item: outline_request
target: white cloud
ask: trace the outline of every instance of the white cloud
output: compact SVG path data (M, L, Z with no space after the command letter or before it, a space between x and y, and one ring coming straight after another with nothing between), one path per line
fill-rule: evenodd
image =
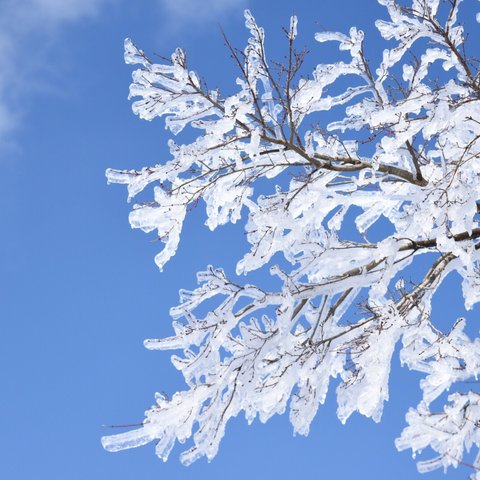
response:
M63 23L69 21L73 21L88 16L95 15L105 0L25 0L21 1L15 0L7 0L2 5L2 24L8 28L12 32L17 33L42 30L58 26Z
M67 23L96 15L101 7L111 0L1 0L0 5L0 147L4 147L9 141L9 134L17 126L22 114L22 103L19 99L23 96L27 76L35 74L35 65L41 65L41 61L38 57L52 38L52 34ZM39 45L36 52L24 52L24 46L32 36L36 36L43 41L45 45Z
M25 100L30 101L37 91L47 88L42 75L50 67L47 60L48 52L59 40L62 27L84 19L96 16L105 5L126 2L131 0L0 0L0 149L11 143L11 134L20 123L25 109ZM185 29L192 27L198 28L211 22L221 22L228 15L242 10L249 0L155 0L137 1L140 8L148 8L155 4L162 10L163 31ZM37 40L35 53L31 51L32 38ZM31 83L31 78L36 78L35 84Z
M202 22L208 19L214 19L225 13L238 7L243 7L247 0L164 0L160 0L166 12L171 17L170 20L185 23Z
M79 18L96 14L104 0L30 0L34 9L41 13L45 19L55 22L60 22L76 20Z

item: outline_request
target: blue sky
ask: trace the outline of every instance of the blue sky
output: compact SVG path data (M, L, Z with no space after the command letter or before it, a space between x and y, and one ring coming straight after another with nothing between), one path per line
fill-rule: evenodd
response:
M123 39L128 36L146 51L167 55L179 45L188 51L191 66L208 80L209 85L229 89L236 74L217 28L220 23L236 45L243 48L245 37L242 12L248 6L267 31L272 53L281 59L281 30L294 10L299 16L300 42L311 47L310 63L334 60L336 51L313 43L313 32L323 29L344 30L355 24L372 36L368 47L372 58L379 54L373 20L384 13L374 0L275 1L271 0L138 0L0 0L0 164L3 180L0 195L1 247L0 251L1 389L0 479L92 480L103 479L282 479L286 478L365 479L467 478L466 469L420 476L408 453L397 454L393 441L403 428L405 410L419 400L418 376L400 369L396 358L391 381L391 397L380 425L355 415L344 427L336 418L333 395L317 416L308 438L294 437L286 416L248 427L242 417L231 423L219 454L209 465L204 459L187 468L180 466L177 447L166 465L154 456L153 445L115 455L101 449L100 436L115 432L101 425L137 423L152 403L155 391L171 392L183 385L179 373L169 364L169 354L145 351L142 340L171 333L168 309L177 303L179 289L195 286L195 273L210 263L233 271L235 254L245 248L240 226L228 226L212 234L202 226L204 215L197 207L188 221L178 255L160 275L152 259L160 247L143 233L129 229L125 188L106 185L104 172L107 167L137 168L167 159L166 134L161 120L148 123L135 118L126 99L132 69L123 63ZM473 2L466 0L466 9L473 9ZM445 299L444 312L450 307Z

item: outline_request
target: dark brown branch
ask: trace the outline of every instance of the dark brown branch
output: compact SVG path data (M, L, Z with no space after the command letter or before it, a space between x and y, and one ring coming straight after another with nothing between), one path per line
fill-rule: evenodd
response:
M301 148L284 140L264 135L263 139L271 143L282 145L288 150L292 150L310 163L316 169L324 169L336 171L358 171L367 168L373 168L371 164L358 159L352 159L351 157L335 156L336 157L316 153L313 157L309 155ZM379 164L377 168L381 173L395 176L415 185L421 186L425 186L429 183L423 177L417 180L417 176L406 170L390 165Z
M399 251L413 250L417 250L423 248L432 248L437 246L437 238L433 239L415 241L411 240L409 243L399 248ZM467 232L463 232L459 234L453 235L451 238L458 242L480 238L480 228L474 228L471 233Z
M416 177L417 181L424 181L418 158L418 154L411 143L407 139L406 144L407 149L411 156L412 160L416 173Z

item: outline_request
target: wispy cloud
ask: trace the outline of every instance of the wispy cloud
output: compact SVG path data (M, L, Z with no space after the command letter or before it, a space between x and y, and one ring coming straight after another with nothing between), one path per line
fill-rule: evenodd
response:
M57 25L63 22L76 20L83 17L96 14L104 1L105 0L24 0L22 3L17 0L7 0L3 5L9 17L3 16L3 23L8 23L15 30L42 29ZM12 22L13 18L15 23Z
M61 30L66 26L98 15L105 6L116 4L120 6L130 0L0 0L0 151L9 145L15 146L12 133L21 122L26 110L26 103L30 102L37 92L46 87L43 75L49 67L47 59L49 50L61 39ZM153 2L138 2L139 8L146 9L155 6L160 9L163 30L184 30L208 25L212 23L222 21L231 14L243 9L250 0L157 0ZM35 53L31 51L32 38L37 40ZM36 78L35 85L31 85L31 78Z
M35 65L41 65L41 60L37 57L46 45L38 45L38 51L25 53L24 48L32 36L37 37L47 44L53 39L53 35L65 24L96 15L101 7L111 0L3 0L0 4L0 147L5 147L9 142L9 135L18 124L22 115L22 103L20 99L24 97L25 79L28 75L35 74ZM36 60L29 61L32 56Z
M228 13L238 7L242 7L246 2L246 0L204 0L200 1L196 0L161 0L161 3L166 13L170 16L170 20L182 24L203 22L209 19L214 19L220 15Z

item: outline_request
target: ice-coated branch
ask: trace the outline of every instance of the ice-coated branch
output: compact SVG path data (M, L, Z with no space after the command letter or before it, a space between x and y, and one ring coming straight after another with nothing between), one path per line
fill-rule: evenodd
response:
M130 91L134 112L146 121L164 116L166 126L175 136L192 127L197 134L193 142L169 142L171 159L139 170L107 170L108 182L127 184L130 200L153 183L153 201L135 204L129 218L132 227L155 232L165 246L155 260L160 269L175 255L189 207L204 202L209 229L242 220L249 248L237 256L236 275L267 268L277 281L253 286L212 266L198 274L198 289L180 292L180 305L172 309L174 335L144 342L150 350L173 350L172 364L182 372L187 387L169 397L158 394L140 429L102 438L105 448L115 451L156 441L156 454L165 461L176 442L192 441L180 458L186 465L203 456L215 457L229 420L242 412L249 423L258 417L262 422L287 410L295 432L306 435L318 409L325 401L331 378L337 378L338 417L344 422L356 411L379 422L389 394L388 381L394 350L399 347L401 363L423 373L421 403L407 413L407 426L396 443L398 449L433 449L436 458L418 463L420 472L465 464L465 453L480 446L479 389L457 388L470 382L474 387L480 370L479 338L470 338L465 332L466 320L444 319L454 324L448 332L440 331L432 302L437 290L454 271L461 277L464 308L470 311L480 300L480 88L478 64L468 56L464 28L459 22L463 1L413 0L406 5L393 0L378 0L390 17L374 23L388 44L378 65L369 64L364 50L365 34L353 26L348 33L318 32L315 41L336 43L347 55L341 62L317 65L309 77L301 72L305 53L296 51L297 17L285 28L287 55L283 66L268 58L265 33L248 10L244 17L249 36L245 50L239 51L223 36L239 75L230 96L206 88L199 75L189 69L186 54L178 49L167 62L155 64L128 39L125 43L125 61L136 66ZM326 125L320 123L326 110L337 117ZM479 456L470 466L479 480Z

